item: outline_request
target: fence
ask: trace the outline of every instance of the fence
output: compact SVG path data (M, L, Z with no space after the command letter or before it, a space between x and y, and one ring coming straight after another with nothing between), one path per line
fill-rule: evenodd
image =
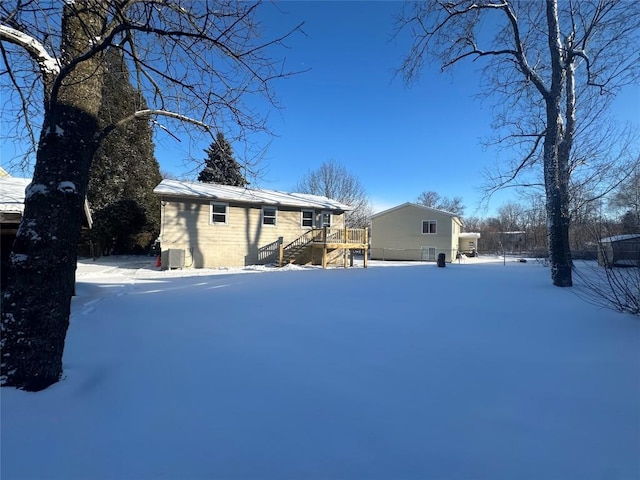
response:
M458 252L457 249L419 248L410 249L388 248L370 248L370 257L372 260L395 261L421 261L436 262L439 254L444 253L448 260L455 260Z

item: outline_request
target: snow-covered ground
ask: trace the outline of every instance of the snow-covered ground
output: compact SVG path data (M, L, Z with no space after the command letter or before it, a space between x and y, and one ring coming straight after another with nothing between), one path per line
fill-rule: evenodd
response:
M1 389L1 480L26 479L140 480L239 479L538 479L640 479L640 323L637 318L594 307L571 292L551 286L548 269L535 262L470 259L438 269L434 264L371 263L369 269L257 268L160 272L148 256L81 261L64 361L65 380L40 393L29 393L7 388Z

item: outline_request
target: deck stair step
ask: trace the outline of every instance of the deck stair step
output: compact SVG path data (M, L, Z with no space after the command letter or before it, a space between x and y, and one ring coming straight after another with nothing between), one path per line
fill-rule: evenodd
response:
M367 229L350 229L345 227L337 228L324 227L322 228L315 228L306 232L287 245L280 243L279 264L281 266L292 263L307 263L311 257L310 250L317 248L322 249L322 265L326 269L326 257L328 252L338 249L348 250L365 249L365 255L368 244L368 233ZM346 268L347 255L344 255L344 262Z

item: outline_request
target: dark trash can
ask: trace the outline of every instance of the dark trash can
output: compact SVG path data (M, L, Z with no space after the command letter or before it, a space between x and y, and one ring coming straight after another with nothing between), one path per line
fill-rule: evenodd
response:
M438 267L445 267L445 255L444 253L440 253L438 254L437 263Z

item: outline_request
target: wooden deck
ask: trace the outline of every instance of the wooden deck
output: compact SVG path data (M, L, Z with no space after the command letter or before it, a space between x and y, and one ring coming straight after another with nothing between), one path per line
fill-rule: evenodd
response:
M322 249L322 265L325 269L327 265L327 253L338 249L345 250L344 261L344 267L348 268L348 256L345 251L352 253L353 250L364 250L364 267L367 268L368 238L368 229L333 228L327 227L319 229L312 229L288 245L280 245L279 260L280 267L287 263L295 263L295 257L300 254L303 250L308 248L315 249Z

